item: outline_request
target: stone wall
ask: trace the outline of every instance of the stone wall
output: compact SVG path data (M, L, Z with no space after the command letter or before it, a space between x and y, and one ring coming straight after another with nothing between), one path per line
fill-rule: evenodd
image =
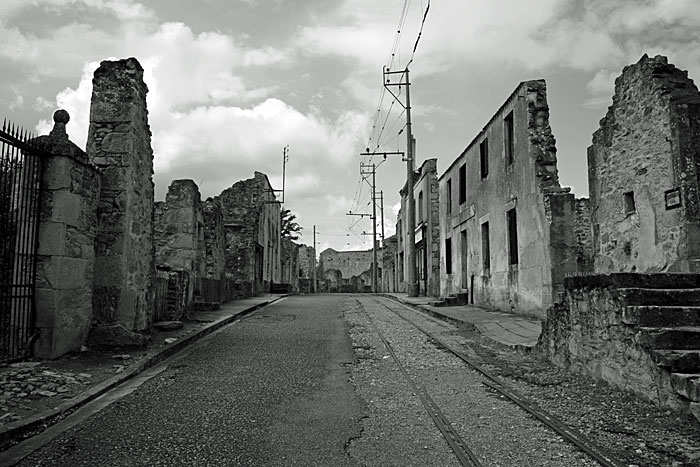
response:
M226 246L223 216L220 200L217 196L217 198L208 198L203 204L204 240L204 274L206 279L220 280L224 278L225 270L225 252Z
M282 247L281 260L281 283L289 285L288 293L299 293L299 246L290 239L284 238L281 243Z
M444 248L441 254L441 295L467 293L475 305L509 311L541 318L563 290L563 277L577 271L574 229L576 207L574 196L559 185L555 141L550 125L545 81L523 81L461 154L440 177L440 234L443 243L450 240L452 273L447 275ZM512 245L508 215L515 226Z
M97 206L99 195L99 176L96 168L88 162L88 156L67 138L65 126L69 119L68 112L60 110L54 114L55 127L49 135L36 138L37 146L54 155L44 159L38 240L35 302L36 310L36 327L40 334L34 348L34 355L39 358L56 358L67 352L77 350L86 340L92 321L92 306L97 216Z
M87 150L90 159L100 170L101 185L98 212L98 224L93 302L93 318L97 325L118 324L130 330L140 331L148 328L151 324L154 302L154 285L155 265L153 234L153 205L154 201L153 170L153 157L146 99L147 87L143 80L143 69L135 58L116 61L104 61L94 73Z
M315 257L315 252L314 248L306 245L299 245L299 273L300 293L313 293L313 287L314 273L313 268L316 263L314 259Z
M566 369L595 377L622 389L636 393L657 403L674 407L687 406L688 402L676 397L665 359L673 359L675 354L687 353L691 362L693 356L689 350L674 351L673 343L684 343L682 333L673 335L668 323L681 314L676 306L663 307L658 305L675 305L674 299L695 296L700 285L700 274L647 274L617 273L611 274L570 277L565 280L565 293L561 301L549 309L538 346L553 362ZM646 311L659 310L655 319L664 321L663 328L655 329L639 322L639 309ZM697 349L700 345L696 342L695 347L677 347L683 349Z
M231 187L223 191L219 197L221 204L224 224L226 248L225 257L225 271L233 276L236 281L251 284L253 294L269 292L270 282L279 283L281 279L281 262L280 233L281 227L280 208L266 174L256 172L253 178L237 182Z
M578 272L593 272L594 268L593 251L593 240L591 223L590 202L588 198L575 199L575 208L574 231L576 242L576 259L578 267Z
M593 137L593 142L588 151L590 197L596 272L622 272L691 271L696 269L700 251L700 234L697 166L700 162L700 95L697 88L687 74L668 63L665 57L648 58L645 54L638 63L626 67L616 81L613 102Z
M363 273L371 270L373 258L372 250L350 251L337 251L331 248L328 248L320 253L320 257L323 262L324 270L334 269L341 273L343 278L348 279L354 276L359 276Z

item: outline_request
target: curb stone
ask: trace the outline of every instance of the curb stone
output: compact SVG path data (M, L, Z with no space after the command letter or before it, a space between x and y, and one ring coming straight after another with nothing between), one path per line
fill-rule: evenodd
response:
M10 448L13 442L18 442L40 433L50 426L64 415L75 410L93 400L126 381L159 363L216 330L237 320L238 319L289 295L285 294L264 302L259 303L234 314L222 318L194 331L180 339L152 352L122 372L84 391L54 408L19 421L7 424L0 432L0 452Z

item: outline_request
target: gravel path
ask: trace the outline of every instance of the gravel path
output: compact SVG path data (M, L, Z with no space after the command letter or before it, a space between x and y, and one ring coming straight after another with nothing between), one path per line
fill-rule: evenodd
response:
M414 381L425 388L451 422L453 427L470 446L484 466L497 466L535 465L540 466L597 466L596 462L567 443L557 435L512 404L486 388L482 383L482 376L467 367L463 362L434 343L424 334L396 316L383 305L374 299L358 298L359 304L344 314L354 327L362 326L365 333L375 326L389 342ZM353 375L363 372L362 379L377 377L387 371L385 367L396 367L394 362L385 362L386 350L374 342L375 354L380 355L382 363L353 371ZM392 400L371 401L370 406L379 406L385 404L402 405L403 391L409 384L397 380L397 389ZM419 444L432 448L428 442L421 443L422 437L407 437L402 446ZM426 318L424 325L439 327L444 330L442 325ZM443 451L444 440L437 444L436 452ZM371 416L364 424L372 426L375 422ZM454 460L450 463L422 465L454 465ZM430 421L426 412L424 418Z

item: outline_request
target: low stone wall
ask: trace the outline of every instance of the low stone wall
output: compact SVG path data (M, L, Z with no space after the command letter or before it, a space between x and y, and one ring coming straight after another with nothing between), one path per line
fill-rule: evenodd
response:
M556 364L569 370L589 375L607 382L622 389L631 391L662 405L676 406L678 402L673 393L668 375L659 369L651 354L642 332L638 327L625 323L624 312L636 290L669 288L676 289L698 287L698 275L672 274L646 274L618 273L569 277L565 279L563 300L549 308L538 346Z
M189 293L191 283L190 272L183 270L170 270L159 268L156 270L155 289L155 309L153 319L154 322L163 321L180 320L188 310L192 300Z

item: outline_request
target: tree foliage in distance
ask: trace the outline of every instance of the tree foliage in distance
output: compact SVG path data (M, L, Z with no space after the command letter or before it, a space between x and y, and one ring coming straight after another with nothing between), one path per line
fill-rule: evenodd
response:
M281 213L281 237L291 240L297 240L302 235L301 233L302 227L295 221L296 215L292 214L290 210L282 208Z

